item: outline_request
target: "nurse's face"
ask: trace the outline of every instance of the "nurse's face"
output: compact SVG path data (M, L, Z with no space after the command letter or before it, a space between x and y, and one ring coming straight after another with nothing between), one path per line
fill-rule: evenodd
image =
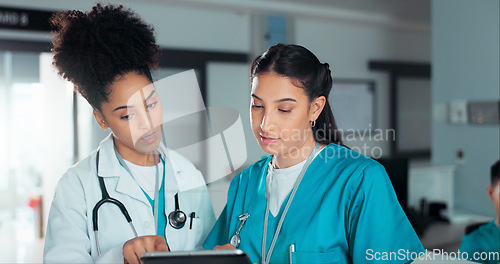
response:
M162 107L158 96L153 85L147 77L134 72L130 72L117 78L115 82L110 86L111 92L108 97L108 102L103 102L101 106L102 112L93 111L100 126L104 129L109 127L113 134L116 148L122 155L129 151L137 152L147 154L152 153L157 147L161 139Z
M303 88L295 86L291 79L272 73L265 73L253 78L252 82L251 99L251 124L253 132L261 148L267 153L281 156L283 158L296 158L303 152L308 152L303 147L308 146L310 152L315 143L312 133L310 121L315 120L321 111L318 111L317 102L310 103Z

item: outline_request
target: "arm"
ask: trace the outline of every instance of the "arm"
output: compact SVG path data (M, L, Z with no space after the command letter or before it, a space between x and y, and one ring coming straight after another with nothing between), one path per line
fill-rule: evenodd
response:
M230 230L231 218L233 211L235 199L239 185L241 174L239 174L232 180L228 191L227 198L227 202L225 206L212 229L208 235L203 245L203 249L211 250L218 245L224 245L229 243L229 234Z
M416 257L416 254L424 250L417 235L414 231L405 214L399 204L391 183L383 166L375 162L371 162L359 175L353 175L355 180L351 186L352 190L351 202L348 209L349 217L349 221L347 224L350 253L354 263L405 263ZM384 253L392 253L390 261L382 259Z
M93 232L89 227L91 226L92 212L87 210L88 207L84 185L75 174L68 172L61 179L56 188L55 196L50 211L44 250L44 263L123 263L124 259L131 263L138 263L138 256L140 257L144 251L164 251L168 250L164 239L159 240L156 236L144 236L132 239L124 243L120 243L116 246L98 256L95 247L95 241Z
M88 213L83 186L78 177L69 171L62 178L57 185L48 220L43 259L45 263L93 263L94 261L91 255L91 246L87 221L87 217Z
M218 245L222 245L228 243L227 239L226 238L228 233L227 214L227 205L226 205L218 219L203 244L203 248L207 250L211 250L215 248L214 247Z

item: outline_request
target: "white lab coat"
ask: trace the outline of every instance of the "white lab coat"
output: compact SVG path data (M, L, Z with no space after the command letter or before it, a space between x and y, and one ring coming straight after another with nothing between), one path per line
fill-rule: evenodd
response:
M96 150L86 158L68 169L57 185L49 216L44 251L44 263L123 263L122 250L123 244L134 237L133 231L118 207L110 203L106 203L101 206L98 213L99 242L102 255L98 256L92 220L92 211L95 205L102 197L96 170ZM167 150L176 177L171 176L172 171L166 170L164 185L165 191L165 214L167 215L175 209L174 196L178 191L180 208L188 217L185 226L180 229L175 229L170 226L167 218L166 233L167 242L171 251L180 251L200 249L202 244L215 221L215 217L203 176L194 166L191 162L172 150ZM115 155L112 134L100 143L99 175L103 177L109 195L123 203L127 209L139 236L156 234L153 215L151 206L141 189L132 177L119 163ZM195 217L190 230L190 214L195 211ZM166 149L160 145L159 150L164 153Z

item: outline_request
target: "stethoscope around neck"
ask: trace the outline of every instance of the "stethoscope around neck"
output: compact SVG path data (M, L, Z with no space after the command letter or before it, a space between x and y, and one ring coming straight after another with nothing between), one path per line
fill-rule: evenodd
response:
M129 224L133 232L135 237L139 237L138 236L137 232L132 222L132 219L123 203L116 199L109 196L104 182L104 178L98 175L99 169L99 158L100 150L97 150L96 161L96 169L102 196L101 200L97 202L92 211L93 228L95 236L97 250L99 256L101 254L98 236L98 211L101 206L106 203L112 203L118 207ZM171 226L176 229L180 229L184 226L187 219L186 214L181 210L180 210L178 198L178 193L176 193L174 197L175 201L175 210L171 212L168 216L168 221ZM165 175L165 163L163 166L163 175ZM126 170L130 172L127 167ZM163 158L161 162L164 162Z

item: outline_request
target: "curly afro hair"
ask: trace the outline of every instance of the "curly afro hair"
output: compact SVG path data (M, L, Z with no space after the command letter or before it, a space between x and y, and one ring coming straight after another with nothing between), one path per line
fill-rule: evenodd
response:
M108 5L104 6L99 3L87 13L74 10L55 13L50 21L54 28L52 41L54 57L53 63L59 71L60 75L74 84L77 91L81 93L94 108L100 110L102 102L107 102L107 97L111 92L109 87L117 77L132 71L145 75L151 80L149 69L157 67L161 51L155 40L153 27L148 25L130 10L120 6Z

